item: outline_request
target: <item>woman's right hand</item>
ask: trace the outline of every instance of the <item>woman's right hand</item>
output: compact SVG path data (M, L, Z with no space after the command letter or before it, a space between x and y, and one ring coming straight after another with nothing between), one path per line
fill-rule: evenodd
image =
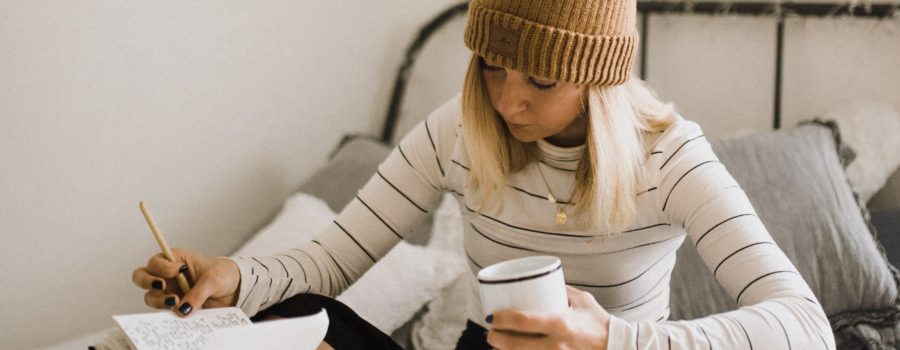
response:
M144 296L144 301L148 306L164 309L175 309L177 314L184 316L190 315L193 311L202 308L210 308L235 306L238 298L238 290L240 283L240 272L236 263L228 259L219 257L207 257L193 252L177 249L171 249L176 262L171 262L161 254L157 254L150 259L145 267L140 267L134 270L132 278L136 285L147 291ZM177 283L176 278L179 272L183 271L191 286L190 293L183 294Z

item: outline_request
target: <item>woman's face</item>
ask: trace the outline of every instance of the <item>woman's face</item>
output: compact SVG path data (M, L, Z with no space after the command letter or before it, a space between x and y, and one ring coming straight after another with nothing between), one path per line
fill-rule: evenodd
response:
M530 76L522 72L495 66L479 58L483 76L493 108L503 119L511 134L521 142L530 142L545 138L550 143L565 147L583 144L586 136L586 118L578 118L583 113L582 102L587 87L561 81L556 81Z

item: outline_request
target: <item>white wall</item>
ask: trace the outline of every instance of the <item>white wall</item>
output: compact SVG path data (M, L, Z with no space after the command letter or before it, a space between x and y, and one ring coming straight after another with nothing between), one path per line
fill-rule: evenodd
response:
M893 104L895 109L900 110L900 15L892 20L855 20L847 18L825 19L790 19L785 24L785 55L784 70L791 73L785 76L782 114L784 127L815 116L824 116L837 109L843 104L869 100L886 101Z
M776 34L777 22L772 16L651 15L649 19L649 34L641 38L648 41L647 83L665 100L674 102L678 110L687 118L700 122L707 136L721 136L739 131L771 129L774 111ZM801 121L824 115L848 102L872 100L886 101L900 110L900 17L889 20L850 18L794 18L786 19L785 25L781 115L783 127L790 127Z
M0 246L0 348L34 348L111 326L113 314L147 311L140 290L131 284L130 272L158 250L138 210L138 201L145 200L171 244L218 255L227 254L275 214L281 202L310 172L321 165L344 132L377 132L385 110L396 66L415 29L454 1L385 0L376 2L294 1L117 1L85 0L77 1L0 1L0 232L3 242Z
M717 17L701 15L679 15L657 16L650 15L648 29L649 34L644 39L648 41L646 82L665 100L674 102L678 111L686 118L700 122L706 135L723 135L735 130L771 127L774 87L772 83L775 69L775 22L774 18L757 18L742 16Z

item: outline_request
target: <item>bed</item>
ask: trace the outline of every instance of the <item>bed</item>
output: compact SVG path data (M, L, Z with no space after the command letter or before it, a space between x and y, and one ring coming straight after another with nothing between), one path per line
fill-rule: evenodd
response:
M785 16L810 16L850 14L861 17L891 17L897 5L839 6L810 3L776 6L766 3L702 3L640 2L642 32L646 35L650 16L677 15L686 11L717 16L775 14L777 39L772 80L775 98L765 105L773 108L762 120L768 127L751 130L730 130L711 141L718 155L743 187L776 241L806 278L826 309L839 349L893 349L900 346L900 310L897 306L899 275L894 265L900 262L900 143L900 113L895 105L882 101L864 101L822 115L784 116L783 93ZM335 149L328 163L312 175L285 203L278 217L241 247L234 255L275 253L289 243L307 241L352 199L400 137L431 111L458 92L469 53L460 40L467 4L461 3L444 11L425 25L410 45L399 67L381 132L377 135L348 135ZM461 275L468 269L463 259L458 209L446 197L440 208L339 298L407 348L428 349L452 348L464 325ZM709 274L696 274L708 269L690 243L680 248L670 296L671 319L689 319L737 308ZM50 349L83 348L102 339L102 331L55 346ZM650 56L643 45L638 63L640 76L646 78Z
M711 16L764 16L774 27L773 74L762 77L772 81L774 99L767 96L769 110L757 128L731 128L712 140L718 155L745 189L779 246L789 255L819 297L831 322L839 349L895 349L898 345L900 309L896 307L898 274L894 264L900 261L900 225L900 137L900 115L895 104L867 98L837 109L802 116L786 97L791 93L783 86L792 84L783 71L796 65L784 52L790 52L791 29L804 17L839 16L854 18L890 18L897 4L861 7L811 3L774 5L770 3L639 2L641 30L646 37L651 16L677 16L686 12ZM300 190L326 200L336 211L353 196L347 189L363 185L367 176L340 181L351 185L335 191L321 190L338 174L369 174L397 140L437 106L458 92L469 53L458 39L464 27L465 2L447 10L425 25L409 47L399 68L382 132L377 136L348 136L330 163ZM459 282L447 274L465 270L461 259L453 206L443 206L426 225L433 225L434 236L421 248L441 254L443 269L434 272L432 283L420 286L435 294L416 311L408 304L404 314L384 331L393 331L396 339L409 348L452 348L461 329ZM699 275L692 272L708 270L690 243L677 252L679 262L673 274L670 319L689 319L737 308L709 274ZM638 73L646 79L650 54L642 47ZM421 245L428 231L421 226L415 236ZM373 279L393 278L373 270ZM689 296L707 295L700 303ZM447 249L456 250L456 257L446 255ZM397 310L405 307L390 305Z

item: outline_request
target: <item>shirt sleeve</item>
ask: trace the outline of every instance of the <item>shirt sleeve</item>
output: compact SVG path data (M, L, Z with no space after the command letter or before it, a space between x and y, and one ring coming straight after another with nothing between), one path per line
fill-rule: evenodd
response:
M694 244L709 270L728 294L739 305L739 309L694 320L651 322L631 322L613 316L610 322L609 349L835 349L835 343L829 322L819 302L792 263L774 241L758 217L745 193L717 158L697 125L681 120L669 132L680 135L676 137L663 137L658 146L664 153L653 169L658 170L659 206L671 224L683 226L691 240L684 244Z
M241 277L237 306L250 315L300 293L313 293L335 296L348 287L398 243L432 210L437 206L444 189L444 168L455 143L457 119L454 112L459 110L455 98L434 112L404 137L365 185L329 226L312 241L271 256L232 258L239 266Z

